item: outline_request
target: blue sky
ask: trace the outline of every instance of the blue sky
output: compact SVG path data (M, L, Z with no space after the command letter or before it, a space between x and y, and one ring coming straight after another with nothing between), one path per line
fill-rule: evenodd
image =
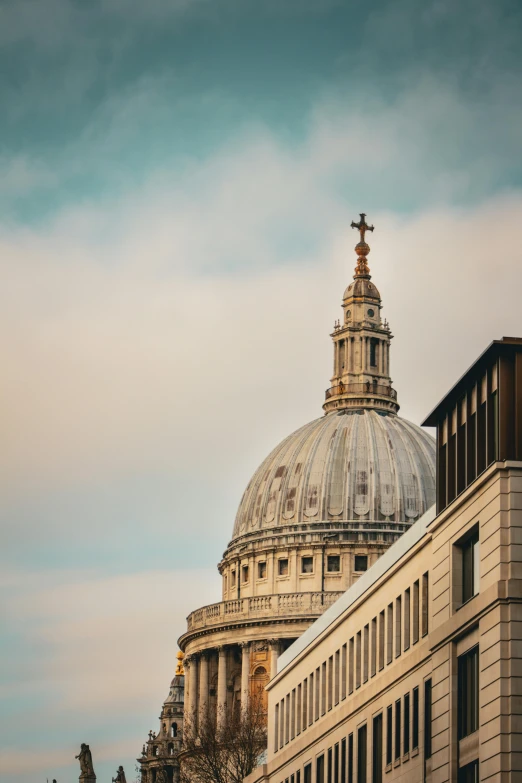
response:
M379 2L207 0L72 2L68 0L2 0L0 4L0 267L0 348L3 355L1 476L2 568L2 780L17 782L76 776L74 757L81 742L91 743L98 777L108 777L122 763L132 781L135 756L157 716L175 665L176 642L189 611L221 597L215 566L231 535L235 510L251 472L280 438L317 415L331 374L330 331L354 265L351 219L364 209L376 227L369 261L394 333L392 371L404 416L418 422L491 338L520 333L522 121L520 50L522 11L517 2Z

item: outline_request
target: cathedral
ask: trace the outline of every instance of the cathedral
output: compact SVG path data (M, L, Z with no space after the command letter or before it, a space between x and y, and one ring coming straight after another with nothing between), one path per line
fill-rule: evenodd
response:
M244 707L254 693L266 694L265 687L277 672L277 658L350 587L435 503L435 442L430 435L398 415L399 404L390 373L391 329L382 315L381 296L369 272L366 233L373 230L362 213L358 222L351 224L361 235L355 248L357 259L353 280L343 293L341 318L335 322L333 332L333 374L323 402L323 415L289 435L266 457L251 479L239 504L231 539L218 566L222 581L221 601L195 610L187 617L187 628L178 641L183 656L162 711L158 735L150 734L140 759L143 783L176 783L178 772L175 758L182 733L182 707L194 722L211 709L221 716L228 710Z

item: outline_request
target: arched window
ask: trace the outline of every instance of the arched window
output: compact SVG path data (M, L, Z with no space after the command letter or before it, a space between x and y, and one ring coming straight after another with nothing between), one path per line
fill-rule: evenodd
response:
M173 743L169 743L168 746L168 755L170 756L174 755L174 745Z
M177 723L175 722L173 722L171 726L171 737L177 737L177 729L178 731Z

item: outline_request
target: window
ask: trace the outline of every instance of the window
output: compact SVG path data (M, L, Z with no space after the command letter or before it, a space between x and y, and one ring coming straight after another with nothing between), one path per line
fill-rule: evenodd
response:
M333 769L332 758L332 749L331 746L328 750L327 755L327 783L332 783L332 773Z
M231 572L231 586L232 588L235 587L236 583L236 572L237 571L233 570Z
M350 733L348 739L348 783L353 783L354 761L354 742L353 733Z
M428 608L429 590L428 571L422 576L422 636L425 636L428 632Z
M395 613L395 656L398 657L401 655L402 629L401 630L402 610L402 597L400 596L396 598Z
M462 586L461 603L464 603L479 593L479 540L478 525L476 525L471 532L457 545L457 549L460 553L460 557L462 570Z
M354 636L349 641L349 678L348 682L349 688L349 694L353 693L354 687Z
M178 729L177 723L173 722L171 726L171 737L177 737L177 733Z
M322 755L316 758L316 783L324 783L324 755Z
M302 684L297 685L297 692L296 715L296 733L298 736L301 732L302 703Z
M278 575L280 576L284 576L288 575L289 571L289 562L287 558L282 558L278 560Z
M276 704L275 708L274 725L274 752L277 752L279 748L279 704Z
M383 670L384 666L385 636L385 614L384 610L380 612L379 619L379 670Z
M393 604L389 604L387 610L387 656L386 661L388 665L392 662L393 654Z
M258 579L265 579L267 575L267 565L265 561L258 563Z
M412 625L413 623L412 632L412 643L415 644L419 641L419 591L420 589L419 580L416 580L413 586L413 612Z
M312 783L312 766L309 762L304 768L303 783Z
M344 644L341 650L341 700L344 700L346 698L347 690L346 686L347 668L347 644Z
M382 773L383 736L383 718L382 713L373 718L373 732L372 755L372 783L382 783L383 776Z
M308 723L308 679L303 680L302 699L302 728L303 732L307 727Z
M404 697L404 713L403 717L404 721L403 744L403 754L409 753L410 749L410 695L406 694Z
M369 625L367 624L364 628L364 639L363 662L363 682L368 682L369 664Z
M376 666L377 644L377 617L372 619L371 628L371 646L370 669L370 675L371 677L375 676L376 672Z
M308 725L312 725L314 718L314 675L312 672L309 676L309 694L308 717Z
M479 693L478 670L478 656L479 648L477 646L458 658L458 737L461 739L469 735L478 729L479 721Z
M419 688L417 687L413 689L413 704L412 727L412 749L417 749L419 742Z
M341 742L341 758L340 762L341 768L340 783L346 783L346 764L347 760L346 755L346 738L343 738Z
M340 650L337 650L335 654L334 684L334 704L336 705L339 703L340 699Z
M367 570L368 566L368 555L354 555L354 572L363 572Z
M327 555L327 572L340 572L340 555Z
M403 646L405 651L409 649L410 645L410 588L407 588L404 594L404 637Z
M242 565L242 582L244 583L248 582L249 576L249 567L248 565L244 565L243 567Z
M459 769L458 774L458 783L479 783L479 762L480 761L476 760Z
M356 645L355 676L355 687L359 688L361 684L361 655L362 639L362 635L360 631L356 634Z
M377 348L378 340L374 338L371 338L370 343L370 367L377 367ZM369 313L374 311L368 311Z
M431 733L432 729L432 681L430 679L425 681L424 686L424 755L425 759L431 758L432 752L432 737Z
M295 736L296 708L296 691L297 690L293 689L291 695L291 708L290 731L290 740L294 740Z
M319 720L320 708L320 704L319 700L320 696L320 669L318 666L315 671L315 720Z
M333 783L339 783L339 745L337 742L334 747L334 766Z
M323 662L321 669L321 715L324 715L326 712L326 695L327 673L327 667L326 662Z
M401 755L401 701L400 699L395 702L395 760L399 759Z
M365 724L358 729L357 738L357 783L367 783L367 728Z
M392 707L391 705L387 707L386 716L386 765L392 765L392 721L393 717L392 712Z
M311 556L301 557L301 572L304 574L313 574L313 557Z
M329 656L328 663L327 700L327 706L328 710L331 710L333 706L333 668L334 670L333 661L333 656Z

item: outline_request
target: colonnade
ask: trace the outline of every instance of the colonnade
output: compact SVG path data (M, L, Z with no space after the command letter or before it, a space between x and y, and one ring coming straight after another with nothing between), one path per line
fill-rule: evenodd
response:
M356 338L350 337L335 340L334 372L337 377L347 373L355 373L359 372L368 373L376 372L385 376L389 375L389 341L385 338L364 335ZM371 340L376 340L377 363L372 366L370 360L370 348ZM358 361L355 361L355 341L359 342Z

